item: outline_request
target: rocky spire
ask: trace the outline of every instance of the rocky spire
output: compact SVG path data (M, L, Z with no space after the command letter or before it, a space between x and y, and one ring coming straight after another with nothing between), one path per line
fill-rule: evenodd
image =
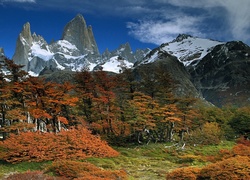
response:
M86 54L88 53L93 54L97 53L98 56L99 54L99 53L93 34L92 29L91 27L87 27L86 23L82 15L80 14L78 14L75 18L70 21L65 27L64 30L62 37L63 40L66 40L73 44L79 49L82 54Z
M94 35L92 30L92 26L88 26L88 32L92 47L93 47L94 53L99 54L99 52L96 41L95 40Z
M4 50L1 46L0 49L0 65L2 65L4 61L5 57ZM0 69L0 73L2 71L1 67Z
M28 69L28 62L29 62L28 58L28 54L30 50L30 48L32 44L33 39L31 35L30 27L30 23L28 22L25 24L24 24L23 28L17 39L15 52L13 57L13 61L17 64L24 65L24 66L23 70L27 71Z
M1 46L0 49L0 56L4 56L4 50Z

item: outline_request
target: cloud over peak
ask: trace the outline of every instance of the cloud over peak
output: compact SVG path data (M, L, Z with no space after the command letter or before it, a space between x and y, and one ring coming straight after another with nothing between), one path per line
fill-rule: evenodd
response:
M143 42L149 42L157 45L174 39L179 34L190 34L195 36L199 36L207 38L211 38L223 41L234 40L241 40L249 44L250 44L250 25L249 21L250 17L250 13L249 9L250 5L250 0L135 0L108 0L104 1L96 0L86 0L82 1L76 0L70 0L70 4L68 0L0 0L2 4L9 2L16 3L30 3L30 6L34 7L39 7L39 9L65 10L75 12L75 13L90 14L101 17L105 16L107 17L114 18L118 17L129 22L126 23L128 34Z
M207 0L153 0L155 9L152 12L157 9L157 16L154 13L146 15L152 18L148 21L147 17L136 22L131 22L127 23L127 28L129 29L129 33L143 42L150 42L158 45L164 42L168 42L174 38L179 34L182 33L221 40L241 40L247 43L250 43L250 26L249 21L250 17L250 13L249 9L250 5L250 1L248 0Z

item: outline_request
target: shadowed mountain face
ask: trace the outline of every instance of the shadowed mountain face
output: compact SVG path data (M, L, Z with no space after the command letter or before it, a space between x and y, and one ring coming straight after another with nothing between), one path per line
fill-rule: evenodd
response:
M238 105L243 105L250 104L250 47L243 43L234 41L217 46L208 54L195 66L189 69L189 71L192 77L192 80L197 88L203 95L207 100L219 106L227 104Z
M178 60L185 66L186 74L180 78L180 83L182 78L185 79L189 76L194 86L205 99L217 106L232 105L239 106L250 105L250 47L241 42L235 41L224 43L205 39L197 38L187 35L179 35L176 39L171 42L163 44L159 47L151 51L141 62L137 62L138 66L145 64L151 64L160 60L162 60L161 56L170 56L170 54L177 57ZM178 72L172 71L173 76L177 76Z

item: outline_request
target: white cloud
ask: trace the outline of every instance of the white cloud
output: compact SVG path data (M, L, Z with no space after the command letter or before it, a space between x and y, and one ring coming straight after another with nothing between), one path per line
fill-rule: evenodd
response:
M248 0L194 0L155 0L155 2L162 3L169 3L175 6L182 7L203 9L205 11L209 11L210 15L218 17L224 20L227 24L228 25L224 27L224 31L228 31L230 32L233 39L239 40L250 41L250 25L249 21L250 17L250 13L249 9L250 5L250 1ZM224 14L219 10L223 10ZM215 9L218 8L217 10Z
M151 14L149 13L152 17L149 21L143 19L137 22L128 23L129 33L138 39L143 42L149 42L157 44L171 40L176 37L177 34L182 33L192 34L196 36L205 36L209 38L214 38L236 40L242 40L249 43L250 41L250 25L249 21L250 17L250 13L249 9L250 5L250 0L185 0L153 0L151 4L154 4ZM154 11L157 11L157 16L153 16Z
M131 22L127 23L127 28L129 28L130 29L129 34L130 34L141 41L147 43L151 43L159 45L160 44L168 42L174 39L177 35L182 33L195 34L197 35L201 33L199 31L196 27L195 24L199 22L202 19L193 17L185 16L181 16L176 18L158 21L152 20L147 20L136 23Z
M248 0L239 0L235 1L231 0L225 1L225 0L221 2L221 6L225 8L227 12L228 18L227 16L227 20L229 23L229 27L231 31L232 37L241 40L250 40L250 32L249 34L250 28L250 22L249 24L250 17L250 13L249 9L250 5L250 1Z
M250 43L250 22L249 24L250 14L249 8L250 6L250 0L119 0L121 1L113 0L102 1L98 0L86 0L82 1L76 0L70 0L70 4L67 0L0 0L0 2L18 2L22 3L27 2L32 3L36 3L37 7L46 9L51 8L71 11L75 11L76 13L93 14L101 17L104 16L114 16L112 18L117 16L129 18L132 22L128 23L129 33L138 39L144 42L150 42L158 44L173 39L180 33L186 33L199 36L221 40L234 39ZM133 19L137 19L137 21L133 21Z

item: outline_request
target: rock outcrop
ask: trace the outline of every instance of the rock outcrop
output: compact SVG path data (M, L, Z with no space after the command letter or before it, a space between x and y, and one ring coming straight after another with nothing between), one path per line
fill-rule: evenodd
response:
M152 72L157 70L157 68L151 68L157 66L157 64L161 63L160 66L171 76L175 83L175 85L174 94L179 97L184 97L188 96L198 98L202 98L202 96L198 91L194 85L191 80L191 76L190 75L183 64L176 57L171 55L165 51L161 51L160 47L153 50L146 56L142 62L137 64L135 68L136 69L146 68L147 66L151 66L150 71L148 71L148 74L151 74Z
M133 52L129 43L128 42L126 43L121 45L115 50L110 52L108 49L102 54L102 58L104 62L108 61L109 59L113 57L118 56L123 59L131 63L134 63L143 59L151 50L149 48L143 49L139 49L134 52Z
M218 45L209 53L194 67L189 69L191 75L194 83L197 88L203 95L207 100L215 104L215 105L222 106L226 104L234 105L238 106L250 104L250 47L242 42L238 41L234 41L219 45Z
M75 18L70 21L65 27L63 32L62 39L67 41L76 46L77 50L78 48L80 52L82 54L87 54L89 53L99 55L99 51L93 34L92 27L90 26L87 27L86 23L82 15L80 14L78 14Z
M33 75L37 76L45 68L51 68L59 70L69 70L73 71L80 70L83 68L87 68L91 70L99 62L101 57L97 46L94 37L91 27L87 27L86 23L82 15L78 15L73 19L65 26L63 34L62 39L52 43L48 44L43 37L34 33L31 36L30 24L28 23L25 24L17 40L15 53L13 57L14 63L24 65L23 69Z
M31 47L33 39L31 35L30 27L30 23L26 22L28 23L24 24L23 28L17 39L16 45L16 49L13 58L12 58L16 64L24 65L23 71L24 70L28 72L29 68L28 69L29 59L30 47Z

